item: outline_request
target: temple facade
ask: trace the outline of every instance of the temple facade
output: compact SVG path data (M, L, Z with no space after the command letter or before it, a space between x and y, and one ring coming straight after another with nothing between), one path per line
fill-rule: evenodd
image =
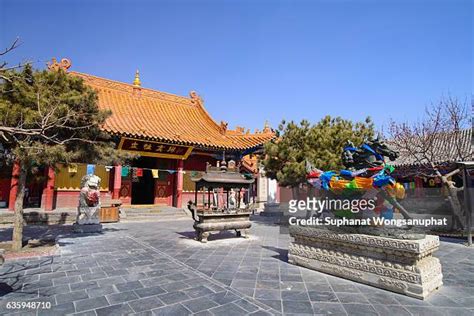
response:
M164 205L183 207L194 195L194 185L190 179L195 172L204 171L207 163L214 164L223 159L232 159L240 163L242 171L258 174L256 159L251 156L263 148L263 144L271 140L275 135L267 124L262 131L251 132L241 127L231 130L226 122L216 123L205 109L203 101L196 92L192 92L186 97L141 87L138 71L132 84L120 82L74 71L68 71L69 75L82 78L84 83L97 91L99 107L113 112L102 128L108 133L116 144L118 149L136 154L138 158L131 160L130 165L103 166L90 164L86 162L65 166L58 166L57 171L52 168L39 168L36 175L28 179L28 183L25 201L26 207L36 207L47 210L76 207L79 194L80 179L87 173L93 173L101 177L101 192L104 198L120 200L125 205ZM16 194L16 183L19 166L14 165L0 172L0 201L12 211ZM62 67L66 72L72 63L64 59L59 62L54 61L48 66L52 71Z

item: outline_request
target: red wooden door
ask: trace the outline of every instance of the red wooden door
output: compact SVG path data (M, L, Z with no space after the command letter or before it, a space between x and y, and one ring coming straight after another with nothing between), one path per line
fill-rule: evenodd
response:
M167 205L172 206L173 200L173 187L174 183L173 179L173 175L165 171L159 171L159 178L155 180L155 204ZM163 175L160 173L164 173Z

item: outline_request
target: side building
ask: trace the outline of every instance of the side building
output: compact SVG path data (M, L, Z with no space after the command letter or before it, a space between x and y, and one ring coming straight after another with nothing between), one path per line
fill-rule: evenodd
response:
M101 189L104 199L120 199L123 205L164 205L182 207L194 196L194 185L190 179L194 172L204 171L207 163L214 164L223 159L241 162L242 171L258 173L256 163L248 163L249 156L260 151L265 143L271 140L275 135L269 126L265 125L264 130L252 132L241 127L231 130L227 128L227 122L215 122L205 109L203 101L196 92L190 92L188 97L180 96L142 87L137 70L133 84L120 82L70 70L69 75L82 78L86 84L98 92L98 103L100 108L111 110L112 114L104 124L103 130L109 134L120 149L139 155L129 165L103 166L86 164L87 162L67 166L59 166L59 172L55 172L52 168L40 168L36 177L31 177L28 181L25 203L26 207L35 207L47 210L76 207L80 188L80 180L85 174L93 172L102 178ZM5 168L0 175L0 201L13 211L18 169L16 164L9 168ZM64 59L60 62L53 61L49 66L50 69L69 68L70 62Z

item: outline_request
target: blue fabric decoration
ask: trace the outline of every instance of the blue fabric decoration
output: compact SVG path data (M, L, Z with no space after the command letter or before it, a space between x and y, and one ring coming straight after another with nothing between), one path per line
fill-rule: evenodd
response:
M390 176L385 174L384 170L381 171L375 175L374 174L373 186L379 188L385 186L389 184L394 184L395 182L394 178L393 178Z
M94 174L95 170L95 165L91 164L88 164L87 167L86 171L87 175L89 175Z
M378 153L374 150L368 145L366 144L364 144L360 147L366 150L375 155L375 156L378 160L382 160L382 161L384 160L383 156Z
M380 217L390 220L393 219L394 215L393 209L391 208L386 208L382 210L380 214Z
M323 173L320 176L321 183L321 187L326 190L329 190L329 183L331 179L335 173L334 171L327 171Z
M346 151L350 151L354 152L357 151L357 148L349 146L346 147L345 146L343 150Z
M348 170L341 170L340 173L341 176L346 177L352 177L350 178L354 177L353 172Z

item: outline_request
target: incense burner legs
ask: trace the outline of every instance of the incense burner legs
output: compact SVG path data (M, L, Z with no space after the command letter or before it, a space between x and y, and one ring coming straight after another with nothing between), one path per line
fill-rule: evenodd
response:
M207 239L210 233L208 232L204 232L197 230L196 231L196 237L197 235L196 239L201 242L203 243L207 243L208 240Z
M290 226L290 234L295 240L289 245L289 262L304 267L402 294L420 299L425 299L443 284L440 260L431 255L439 248L439 237L427 235L423 238L415 240L397 239L359 234L344 234L331 232L330 230L311 227Z
M247 239L250 237L249 230L247 229L243 229L245 230L236 230L236 236L238 237L242 237L242 231L243 233L243 237Z

